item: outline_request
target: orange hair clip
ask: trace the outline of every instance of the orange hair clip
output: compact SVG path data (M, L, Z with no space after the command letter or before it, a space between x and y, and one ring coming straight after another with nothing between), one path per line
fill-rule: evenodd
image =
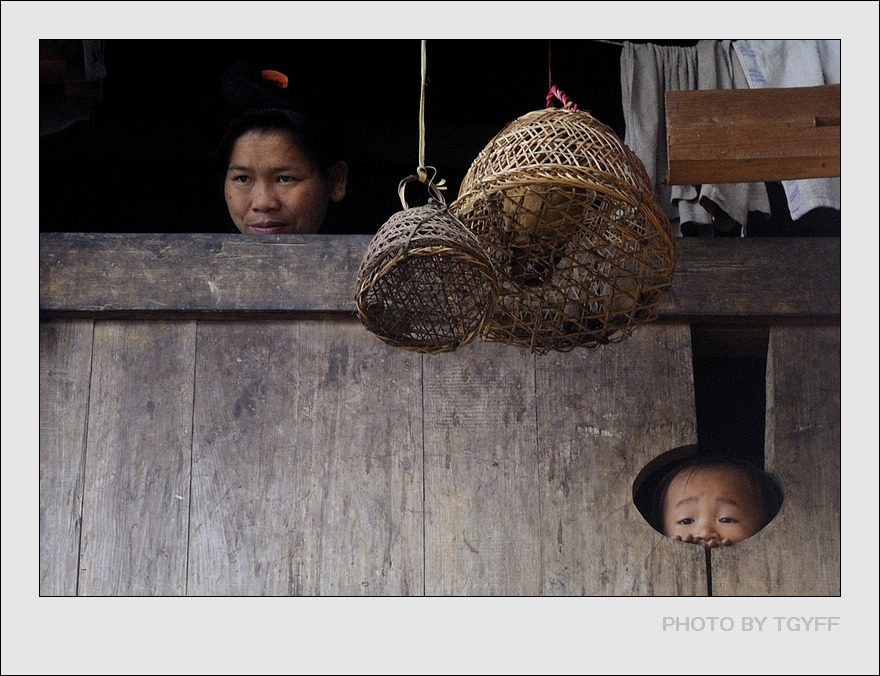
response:
M271 70L262 70L261 74L262 80L272 83L282 89L288 88L288 77L279 71Z

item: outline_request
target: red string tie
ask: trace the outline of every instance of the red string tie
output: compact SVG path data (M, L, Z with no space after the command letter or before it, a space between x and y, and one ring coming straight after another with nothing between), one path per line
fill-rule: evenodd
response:
M554 85L552 85L546 99L547 103L546 107L549 108L553 107L554 99L557 99L563 103L563 109L567 110L576 111L577 109L577 105L569 99L563 91Z

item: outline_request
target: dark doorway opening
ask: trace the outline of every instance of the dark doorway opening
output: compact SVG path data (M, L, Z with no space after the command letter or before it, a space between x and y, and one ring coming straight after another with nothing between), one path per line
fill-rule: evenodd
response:
M766 407L766 375L769 329L762 327L747 330L713 326L693 325L691 329L698 445L699 452L726 455L749 461L764 469L764 450Z

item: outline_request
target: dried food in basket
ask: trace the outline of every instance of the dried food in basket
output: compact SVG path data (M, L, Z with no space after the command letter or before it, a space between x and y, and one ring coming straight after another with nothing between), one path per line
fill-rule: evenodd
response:
M450 209L480 240L495 266L500 286L497 308L486 329L485 339L528 347L534 352L566 351L582 345L591 348L625 339L637 325L656 319L656 308L672 281L676 260L675 239L671 225L655 199L647 173L638 157L609 128L584 111L548 107L525 115L510 123L489 142L472 164Z

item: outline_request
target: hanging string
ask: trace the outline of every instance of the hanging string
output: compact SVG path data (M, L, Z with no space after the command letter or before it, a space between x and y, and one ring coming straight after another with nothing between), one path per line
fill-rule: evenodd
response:
M551 108L554 104L554 99L557 99L563 103L563 109L568 110L577 111L577 105L568 99L567 95L553 84L552 73L552 59L550 42L548 40L548 83L549 91L546 98L546 107Z
M445 190L445 179L441 179L437 184L433 183L437 173L436 168L425 166L425 124L424 120L425 98L425 90L427 78L426 40L421 40L421 90L419 116L419 155L417 173L418 178L422 183L426 183L439 190ZM428 175L428 169L433 169L433 175L429 180Z
M427 65L426 52L426 40L421 40L421 91L419 115L419 162L417 172L419 179L423 183L427 181L427 174L424 157L425 153L425 131L424 116L425 94Z

